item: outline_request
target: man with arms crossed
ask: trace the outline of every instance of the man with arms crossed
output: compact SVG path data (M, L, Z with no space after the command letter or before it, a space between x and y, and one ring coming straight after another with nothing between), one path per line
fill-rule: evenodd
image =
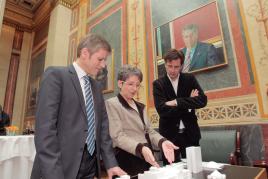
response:
M199 146L199 141L201 137L199 127L197 121L197 117L195 114L195 109L201 108L207 105L207 98L194 76L191 74L181 72L184 60L184 56L182 52L175 49L170 49L164 57L165 62L165 66L167 73L164 77L158 79L153 82L153 89L154 101L156 109L160 117L159 126L159 131L162 136L166 138L172 142L177 146L179 146L179 150L175 150L175 162L180 161L180 153L184 159L186 155L185 148L191 146ZM166 162L164 158L164 164L167 164L167 160Z

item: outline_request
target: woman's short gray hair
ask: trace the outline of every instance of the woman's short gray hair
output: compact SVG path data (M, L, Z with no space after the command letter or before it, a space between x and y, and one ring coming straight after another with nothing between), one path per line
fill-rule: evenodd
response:
M117 80L125 81L131 76L137 76L139 79L141 83L143 79L143 75L141 71L141 70L136 67L129 65L123 65L119 70L117 78Z

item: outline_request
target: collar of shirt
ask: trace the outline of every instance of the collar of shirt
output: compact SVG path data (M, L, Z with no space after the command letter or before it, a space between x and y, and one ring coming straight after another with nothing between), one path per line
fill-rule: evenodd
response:
M78 77L80 81L82 77L83 78L86 74L87 75L85 71L75 62L73 62L73 65L78 76Z
M179 79L180 73L179 73L177 78L174 80L171 79L169 75L167 75L172 85L176 95L177 95L177 91Z
M124 107L128 109L131 109L131 107L123 97L119 92L117 96L119 101L122 105ZM137 101L133 99L134 102L139 110L143 111L145 107L145 105L144 104Z
M79 81L82 91L84 99L84 100L86 99L85 96L85 88L84 90L85 86L84 88L85 84L85 81L83 77L86 75L87 75L85 71L75 62L73 62L73 65L77 74Z

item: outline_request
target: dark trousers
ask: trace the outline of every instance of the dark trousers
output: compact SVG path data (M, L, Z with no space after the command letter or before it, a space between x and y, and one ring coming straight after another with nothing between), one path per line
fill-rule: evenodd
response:
M149 170L150 166L150 164L145 161L145 160L127 152L121 149L117 148L116 149L116 158L118 162L119 166L120 167L129 175L130 175L132 179L137 179L138 177L136 176L140 173L144 173L142 172Z
M181 160L181 158L186 158L186 148L192 146L199 146L199 141L193 142L195 141L189 140L189 136L187 136L185 132L182 133L178 133L176 137L172 140L171 140L175 145L179 147L179 149L177 150L175 150L175 161L173 162L180 162ZM169 164L164 155L165 154L162 154L163 160L163 164L165 165Z
M93 179L96 174L97 170L97 166L96 157L95 151L92 157L87 150L87 145L85 145L82 158L79 169L78 174L76 178L77 179Z

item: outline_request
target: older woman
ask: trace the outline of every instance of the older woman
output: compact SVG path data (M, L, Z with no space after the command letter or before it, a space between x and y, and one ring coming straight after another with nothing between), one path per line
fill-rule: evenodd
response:
M107 100L106 102L106 106L109 118L109 124L110 134L112 138L116 153L116 157L121 168L126 171L129 175L134 176L146 170L148 170L151 165L153 166L160 167L159 166L153 155L153 148L159 147L163 152L167 160L171 163L174 161L174 150L179 148L169 141L164 138L152 128L149 121L146 116L145 105L132 99L138 92L143 76L141 71L137 68L129 65L124 65L119 71L117 81L120 92L117 96Z

